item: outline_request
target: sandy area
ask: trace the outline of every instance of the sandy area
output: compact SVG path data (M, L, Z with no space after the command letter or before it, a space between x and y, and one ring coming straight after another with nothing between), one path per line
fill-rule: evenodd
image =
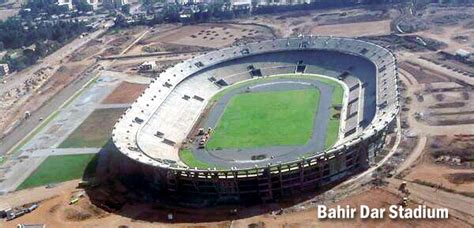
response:
M383 21L366 22L358 23L354 23L340 24L330 25L316 26L311 29L311 33L314 35L323 35L327 36L331 35L335 36L350 37L369 36L384 35L390 34L390 20L385 20Z
M110 95L108 95L102 103L107 104L122 104L133 103L146 88L148 86L144 84L138 84L126 82L122 82Z
M446 220L434 220L430 221L424 220L393 220L386 218L378 220L364 220L360 219L350 220L318 220L316 214L316 209L309 209L298 212L274 216L267 214L231 221L223 221L219 222L190 224L186 223L168 224L156 222L152 223L136 219L132 219L118 215L105 212L91 204L87 196L80 199L79 203L72 205L68 205L71 195L75 194L79 191L73 188L74 184L69 184L66 188L61 186L57 188L62 190L62 194L44 201L40 203L40 207L33 212L9 222L0 222L5 227L13 227L19 223L40 223L45 224L49 227L94 227L98 226L117 227L121 225L126 225L132 227L160 227L164 226L169 227L229 227L232 223L232 227L247 227L250 225L262 225L266 227L316 227L320 226L329 227L411 227L468 227L470 226L454 218ZM336 203L341 206L350 205L357 208L361 205L368 205L369 207L386 208L390 205L396 204L400 201L400 197L394 194L382 189L375 188ZM142 207L135 205L134 210L141 209L135 212L136 215L143 214L154 214L164 216L162 212L156 211L154 213L150 207ZM23 191L14 194L21 195L28 194L28 191ZM410 202L409 206L413 207L417 205ZM54 191L54 189L37 191ZM333 204L329 207L333 207L337 204Z
M474 49L474 45L472 44L474 40L474 28L469 29L460 24L456 26L448 26L438 27L425 31L415 33L415 34L434 39L444 42L448 45L444 50L453 53L459 49L464 49L473 53ZM455 40L452 38L463 36L467 39L463 40Z
M19 9L0 9L0 20L4 20L8 18L8 17L15 16L19 11Z
M462 183L457 184L450 181L449 176L450 174L469 173L474 176L474 170L464 169L455 169L447 167L441 167L436 165L428 164L424 163L424 164L418 166L413 169L405 178L412 181L416 180L416 179L425 181L434 184L439 185L445 188L451 189L457 192L469 192L474 193L474 183L473 181Z
M211 24L205 24L181 26L172 24L156 26L134 47L127 54L138 54L154 52L184 52L203 51L216 48L220 48L234 44L234 42L239 41L243 39L248 40L260 40L272 38L271 33L268 29L255 25L223 24L225 23Z

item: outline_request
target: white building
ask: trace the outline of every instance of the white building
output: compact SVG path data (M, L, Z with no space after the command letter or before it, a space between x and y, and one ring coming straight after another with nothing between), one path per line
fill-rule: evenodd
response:
M463 49L458 49L455 54L457 55L455 56L458 56L462 58L470 58L468 57L472 54L468 51Z
M57 4L60 6L65 6L69 9L67 10L72 10L73 7L72 0L58 0Z
M91 6L92 6L92 8L94 11L97 10L98 6L98 0L85 0L85 2Z
M311 0L259 0L258 3L258 5L293 5L306 4L310 4L311 2Z
M9 74L9 66L6 64L0 64L0 77L4 77L2 76L7 75Z
M252 3L252 1L250 0L231 0L231 3L234 8L242 8L251 7Z
M146 72L153 71L157 69L157 66L155 62L151 61L147 61L143 63L139 66L139 70L142 72Z

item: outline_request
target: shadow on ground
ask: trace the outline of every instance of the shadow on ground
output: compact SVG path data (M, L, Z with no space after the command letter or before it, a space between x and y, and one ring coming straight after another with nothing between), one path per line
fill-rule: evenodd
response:
M129 218L133 221L159 222L168 223L187 223L216 222L246 218L269 213L273 211L277 211L314 198L321 193L328 190L338 183L329 186L316 192L310 192L294 194L295 197L275 202L263 204L250 204L219 205L213 204L212 200L207 200L189 202L188 199L178 202L173 201L171 195L161 195L147 187L149 183L144 183L140 182L140 177L135 177L131 176L127 177L120 175L119 171L116 164L120 161L120 157L113 144L109 141L105 147L100 151L96 159L93 159L87 168L84 174L85 183L84 188L92 204L108 212ZM173 220L168 219L169 214L173 214ZM189 196L190 200L194 197Z

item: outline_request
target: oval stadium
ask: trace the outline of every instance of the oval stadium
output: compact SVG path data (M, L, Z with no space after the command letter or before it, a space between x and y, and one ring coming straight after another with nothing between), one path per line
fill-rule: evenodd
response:
M119 167L121 175L144 183L159 195L164 195L175 200L188 200L203 199L214 203L241 202L268 202L296 195L303 192L317 191L342 181L368 168L384 145L386 135L393 125L399 110L399 95L397 64L394 55L385 48L359 39L330 37L303 36L295 38L270 40L227 48L207 53L177 64L161 73L122 116L114 127L112 139L120 157Z

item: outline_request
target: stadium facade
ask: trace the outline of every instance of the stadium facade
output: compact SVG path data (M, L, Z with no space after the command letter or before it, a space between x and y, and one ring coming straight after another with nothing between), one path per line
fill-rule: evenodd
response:
M270 40L217 50L179 63L160 74L120 119L114 128L112 140L120 153L119 171L123 177L129 176L146 184L158 194L182 200L189 198L211 199L215 202L244 201L265 202L283 198L302 192L317 190L341 181L367 168L384 145L385 137L399 111L399 95L397 64L394 55L385 48L362 40L346 38L305 36L296 38ZM200 169L188 167L179 160L179 149L190 133L209 100L226 86L256 78L297 72L324 75L344 83L345 87L344 100L344 113L340 131L341 138L332 148L289 162L279 162L266 165L250 165L244 168L231 167L226 170L218 169Z

